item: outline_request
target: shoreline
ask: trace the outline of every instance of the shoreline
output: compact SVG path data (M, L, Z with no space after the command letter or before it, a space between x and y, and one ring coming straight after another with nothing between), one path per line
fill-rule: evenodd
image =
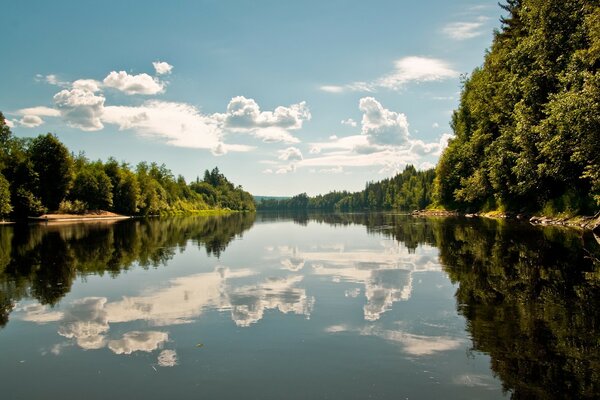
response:
M495 219L514 220L528 222L533 225L546 226L560 226L577 229L585 230L589 230L597 234L600 234L600 212L593 216L554 217L542 216L522 213L500 212L462 213L457 211L437 210L415 210L410 214L414 216L460 216L468 218L475 218L477 217Z
M197 210L185 212L171 212L160 215L123 215L101 210L85 214L66 214L50 213L35 217L31 216L22 219L14 220L0 220L0 226L5 225L24 224L34 224L38 223L43 224L55 224L97 222L115 222L123 220L143 218L170 217L183 216L210 216L225 215L238 212L253 212L251 211L245 211L225 209L212 209L210 210Z

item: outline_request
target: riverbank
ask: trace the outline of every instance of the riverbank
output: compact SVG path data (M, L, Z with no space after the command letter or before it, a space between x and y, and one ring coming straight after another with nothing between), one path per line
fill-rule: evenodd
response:
M411 213L414 216L461 216L469 218L480 217L498 219L511 219L523 221L527 221L534 225L555 226L561 226L586 230L590 230L597 234L600 234L600 212L593 216L550 217L519 213L501 212L497 211L481 213L462 213L457 211L453 211L434 209L429 210L416 210Z
M98 210L96 211L92 211L82 214L64 214L54 213L46 214L36 217L28 217L28 222L43 222L47 223L54 222L77 222L100 221L111 221L131 218L131 217L110 212L108 211Z

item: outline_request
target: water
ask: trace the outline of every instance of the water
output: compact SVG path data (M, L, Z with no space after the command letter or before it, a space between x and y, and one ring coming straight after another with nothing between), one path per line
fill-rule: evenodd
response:
M594 398L600 396L600 246L592 235L569 230L483 220L415 218L388 214L296 215L236 214L228 216L157 219L95 224L0 227L0 398L7 399L203 398L212 399L394 399Z

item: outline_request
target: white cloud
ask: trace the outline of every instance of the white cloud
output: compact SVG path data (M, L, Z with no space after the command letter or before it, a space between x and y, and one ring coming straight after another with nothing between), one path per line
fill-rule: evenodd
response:
M339 166L337 167L321 169L320 168L319 173L332 174L339 174L344 172L343 167Z
M402 145L406 143L409 135L407 118L404 114L394 112L384 108L379 102L372 97L367 97L360 99L359 108L363 113L361 124L362 124L361 133L367 137L369 143L373 145Z
M428 142L418 139L413 139L409 134L407 118L404 114L385 109L374 97L364 97L359 101L359 106L363 114L361 122L361 133L344 137L331 136L329 141L309 143L309 152L311 156L297 162L296 167L301 168L306 167L315 172L340 172L343 167L379 167L379 174L394 174L399 172L408 164L428 166L441 154L451 136L447 134L443 134L438 141ZM314 167L322 167L321 171Z
M10 128L14 128L14 122L8 119L5 119L5 121L6 125Z
M271 169L269 168L264 170L261 172L264 174L273 174L274 171Z
M349 119L342 120L341 123L343 125L351 126L352 127L356 127L358 123L351 118L347 118Z
M39 78L43 78L46 82L46 83L57 86L63 86L67 84L66 82L60 81L56 75L54 74L50 74L43 77L42 76L38 74L37 76L39 80Z
M436 122L435 122L432 124L432 128L436 129L439 128L440 125Z
M345 91L345 87L344 86L330 85L322 85L324 86L320 86L320 90L323 91L331 93L341 93Z
M158 365L162 367L172 367L177 365L178 364L177 355L175 351L173 350L162 350L157 359Z
M301 128L303 120L310 119L310 114L305 102L298 103L288 107L277 107L274 112L266 111L261 111L259 106L254 99L249 99L242 96L238 96L231 99L227 107L227 113L219 115L224 118L224 122L227 127L233 129L237 128L246 129L276 127L294 129Z
M288 148L283 150L279 150L279 154L278 158L281 160L288 161L299 161L303 159L302 153L301 152L298 148L294 147L290 147Z
M489 18L483 16L479 16L475 21L469 22L456 22L447 24L442 30L444 34L455 40L464 40L473 38L484 34L486 32L481 29Z
M23 117L18 121L20 125L21 125L28 128L33 128L41 125L45 122L38 116L34 115L26 115Z
M173 66L169 64L166 62L161 61L157 61L152 63L155 70L158 75L170 74L172 72Z
M464 343L461 339L444 336L429 336L412 334L400 331L382 329L372 326L360 330L361 335L380 337L385 340L400 343L405 353L415 357L426 356L441 352L449 351L458 349Z
M217 155L231 149L222 143L222 133L214 120L202 114L194 107L185 103L168 102L156 100L151 100L138 107L120 106L106 106L103 120L107 123L116 124L120 130L132 129L142 136L163 139L169 144L174 146L209 149L214 150Z
M96 131L102 129L104 126L101 120L104 109L105 98L101 95L97 95L93 92L89 90L78 88L69 90L65 89L57 93L54 97L54 101L63 118L69 126L81 129L85 131Z
M60 111L56 109L48 107L42 106L38 106L34 107L26 108L18 110L18 114L23 116L28 115L36 115L42 117L55 117L60 116Z
M79 89L88 91L92 92L96 92L100 91L102 83L98 81L91 79L81 79L74 81L72 84L72 88L75 89Z
M373 92L380 88L392 90L399 90L407 84L411 82L423 82L440 81L451 78L457 77L459 73L453 69L446 61L434 58L417 56L409 56L394 61L394 70L388 74L369 82L363 82L359 81L343 85L327 85L319 87L323 91L333 93L340 93L345 91L362 92Z
M269 128L264 128L260 129L250 130L249 131L252 135L266 143L288 143L286 144L298 143L301 141L284 129L276 127L271 127Z
M394 90L398 90L404 85L409 82L419 82L440 81L445 79L457 77L459 74L449 66L449 64L442 60L424 57L410 56L395 61L395 70L390 74L379 79L375 85Z
M43 106L36 106L38 107L33 107L21 109L16 112L23 117L19 120L16 121L22 126L30 128L36 127L42 125L45 121L40 117L44 116L53 117L60 116L60 111L56 109Z
M130 354L137 351L150 352L157 349L162 344L168 340L168 333L157 331L145 331L147 332L138 331L126 332L121 339L115 340L110 340L108 343L108 348L116 354Z
M142 73L137 75L130 75L124 71L112 71L104 78L103 83L105 87L115 88L116 89L130 95L136 94L153 95L164 92L165 84L157 79L152 77L146 73Z
M296 168L296 165L294 164L289 164L291 165L279 167L276 171L275 169L275 174L285 174L293 172L295 172Z

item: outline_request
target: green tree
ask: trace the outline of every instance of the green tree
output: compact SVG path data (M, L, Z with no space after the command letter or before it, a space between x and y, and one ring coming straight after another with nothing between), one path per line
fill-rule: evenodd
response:
M112 191L113 187L109 177L99 165L90 165L79 171L74 181L70 196L75 200L80 200L86 203L89 209L99 210L100 209L106 210L111 208L113 204L113 195Z
M0 217L7 215L12 211L12 206L10 200L10 195L9 184L5 177L0 173Z
M39 196L45 206L51 210L57 210L60 203L65 197L72 184L73 178L73 160L67 148L52 134L49 133L33 139L28 149L28 153L32 163L33 169L37 174L39 179L38 190Z

